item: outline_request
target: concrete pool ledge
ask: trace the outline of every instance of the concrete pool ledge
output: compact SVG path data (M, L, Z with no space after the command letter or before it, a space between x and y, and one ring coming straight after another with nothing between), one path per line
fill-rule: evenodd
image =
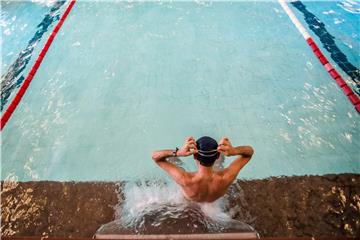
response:
M247 239L258 239L258 235L255 233L216 233L212 234L171 234L137 235L132 235L110 234L99 234L95 235L95 239L116 239L123 240L144 239L150 239L162 240L166 239L183 240L193 239L204 240L224 240Z
M241 221L250 225L259 233L261 238L278 237L320 237L324 236L333 237L351 237L360 236L360 174L331 174L320 176L308 176L274 177L265 179L247 180L239 180L233 185L228 194L228 210L232 212L233 219ZM177 224L147 228L142 231L134 231L137 229L124 229L118 232L96 232L100 227L115 220L116 206L122 202L125 197L123 192L126 182L66 182L44 181L18 182L12 181L1 181L1 236L13 239L32 239L25 236L42 236L48 238L92 238L96 233L99 240L100 234L132 235L134 240L148 235L164 236L171 234L205 234L209 233L188 226L187 217ZM230 235L240 231L224 232ZM173 225L175 229L170 229Z

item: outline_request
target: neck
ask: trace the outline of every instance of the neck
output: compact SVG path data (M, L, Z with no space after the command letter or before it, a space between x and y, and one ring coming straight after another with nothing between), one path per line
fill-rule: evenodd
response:
M203 176L207 176L212 175L213 171L212 166L210 167L206 167L199 164L198 165L198 175Z

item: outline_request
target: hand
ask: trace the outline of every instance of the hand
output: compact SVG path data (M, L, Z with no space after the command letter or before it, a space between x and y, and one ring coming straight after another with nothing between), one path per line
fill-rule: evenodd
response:
M218 152L222 153L226 156L232 156L234 153L234 149L229 139L225 137L223 137L220 141L218 145L218 149L217 147Z
M188 137L185 142L183 146L178 150L177 155L178 156L184 157L189 156L195 153L197 153L196 143L194 138L192 137Z

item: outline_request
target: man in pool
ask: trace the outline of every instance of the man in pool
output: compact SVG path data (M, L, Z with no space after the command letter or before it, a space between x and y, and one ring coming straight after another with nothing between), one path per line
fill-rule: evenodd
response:
M220 140L219 144L211 137L204 136L197 140L197 141L192 137L187 138L184 144L180 149L155 151L152 155L153 160L164 170L170 175L177 184L181 186L184 197L190 200L198 202L212 202L224 195L231 184L236 178L241 169L249 162L254 152L253 148L250 146L243 146L233 147L228 138L225 137ZM167 160L170 157L185 157L193 155L198 167L198 172L187 172ZM226 168L216 172L213 167L214 162L220 157L220 153L226 156L239 156Z

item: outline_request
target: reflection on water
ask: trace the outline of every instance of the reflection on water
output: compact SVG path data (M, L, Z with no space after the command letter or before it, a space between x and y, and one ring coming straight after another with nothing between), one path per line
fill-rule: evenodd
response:
M349 12L352 13L356 14L360 14L360 4L358 2L350 0L346 0L344 1L340 1L337 5L344 9L344 10Z
M126 233L147 234L178 234L226 232L254 232L254 230L250 225L232 218L235 212L240 213L233 208L229 209L228 195L212 203L197 203L188 201L183 197L179 187L173 184L167 184L163 182L138 182L136 183L128 183L123 191L125 199L116 210L115 220L102 226L97 232L97 234L122 234ZM241 195L241 192L236 193Z
M280 114L288 124L296 133L296 135L292 136L298 139L291 139L291 134L283 129L281 129L279 134L286 142L290 143L295 140L299 143L298 148L301 153L310 150L308 149L324 147L327 149L334 149L337 144L337 138L329 137L329 134L325 134L323 133L331 132L334 125L340 118L335 111L335 104L336 100L329 99L328 96L332 93L328 85L317 87L307 82L305 82L303 89L293 98L301 98L303 101L302 105L298 107L298 111L284 110L291 108L292 101L289 101L279 106L282 112ZM336 133L340 136L342 136L348 140L351 144L352 133L345 132L343 133ZM355 121L352 121L352 123L348 125L349 129L356 128ZM348 116L351 120L352 116L349 111ZM325 125L327 128L323 129Z
M38 3L42 2L48 6L52 6L49 12L45 15L43 19L37 26L37 30L33 36L29 41L27 46L18 55L14 62L11 64L6 72L2 74L1 79L1 104L0 107L2 112L11 95L16 88L18 88L25 79L23 74L26 67L30 61L33 53L37 45L41 40L44 34L48 32L53 23L60 19L60 10L65 1L36 0ZM5 23L5 26L10 25L8 29L17 27L15 21L17 16L14 16L12 23ZM6 18L6 13L3 17L2 13L0 20L3 26ZM9 35L12 33L9 32L5 35Z

